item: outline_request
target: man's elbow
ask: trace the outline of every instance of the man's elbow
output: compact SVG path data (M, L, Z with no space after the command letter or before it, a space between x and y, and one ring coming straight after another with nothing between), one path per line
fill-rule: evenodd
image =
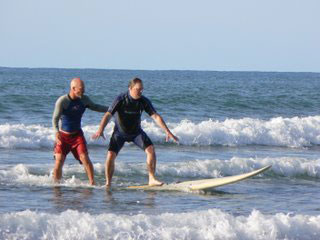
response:
M161 117L158 113L157 113L155 113L151 115L151 119L152 118L156 121L162 118Z

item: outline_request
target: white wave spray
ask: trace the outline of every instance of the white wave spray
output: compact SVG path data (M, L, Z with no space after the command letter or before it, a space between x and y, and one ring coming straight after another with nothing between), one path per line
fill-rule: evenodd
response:
M287 157L275 158L268 157L264 158L244 158L234 157L229 160L210 159L171 163L163 163L158 165L157 171L157 175L163 179L170 178L179 179L183 178L194 179L213 178L234 175L249 172L267 165L272 165L271 169L256 177L264 177L271 178L275 176L280 177L288 177L297 178L304 177L320 179L320 159L311 160L303 158L291 158ZM0 180L2 184L13 185L53 186L55 184L52 179L52 171L53 165L32 165L19 164L12 166L1 166L0 171ZM71 165L65 164L63 174L63 180L60 186L75 187L77 186L90 187L84 170L82 165L74 164ZM135 176L146 176L147 172L145 163L134 164L119 162L116 167L115 177L131 176L132 179ZM104 164L100 163L95 163L94 168L97 175L104 176ZM121 184L129 184L119 180Z
M202 146L217 145L230 146L253 145L281 146L288 147L302 147L320 144L320 116L286 118L279 117L268 120L263 120L250 118L236 119L228 119L224 121L216 121L211 119L197 123L187 120L183 120L179 123L168 123L170 128L180 139L180 144L187 145L197 145ZM28 148L35 149L43 147L52 147L54 139L52 128L39 125L9 124L4 124L0 126L0 147L5 148ZM142 127L155 143L164 143L165 139L164 132L153 122L145 120L142 123ZM83 127L86 138L89 144L105 146L107 142L102 140L94 141L90 138L98 130L98 125L88 125ZM110 137L114 124L112 123L107 127L105 132L107 139Z
M59 214L40 213L27 210L15 213L6 213L0 215L0 239L75 239L79 240L84 239L88 240L93 239L169 239L230 239L234 240L239 239L245 240L262 239L260 240L285 239L298 239L311 240L320 239L320 216L297 215L278 213L274 215L266 215L254 209L249 216L234 216L217 209L211 209L206 211L183 213L164 213L157 215L148 215L144 214L132 215L106 214L92 215L88 213L80 212L73 210L68 210Z

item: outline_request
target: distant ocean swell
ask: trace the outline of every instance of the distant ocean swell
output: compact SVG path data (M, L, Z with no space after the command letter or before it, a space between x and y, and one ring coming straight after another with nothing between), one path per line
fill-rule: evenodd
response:
M184 145L207 146L215 145L230 146L257 145L291 147L295 148L311 146L320 144L320 116L310 116L308 117L298 117L288 118L278 117L267 120L263 120L251 118L235 119L227 119L223 121L207 120L197 123L187 120L183 120L178 123L168 123L169 127L180 139L180 144ZM54 141L52 128L39 125L11 124L8 123L0 125L0 148L28 148L32 149L43 148L51 148ZM141 125L155 143L164 143L165 139L163 131L153 122L144 120ZM104 140L92 141L91 137L98 127L97 125L85 125L83 129L89 144L105 146L107 144ZM106 129L107 140L112 132L113 122Z
M185 213L164 213L157 215L148 215L144 214L132 215L106 214L92 215L88 213L72 210L68 210L58 214L54 214L38 212L27 210L20 212L0 214L0 239L75 239L79 240L84 239L88 240L93 239L170 239L222 239L232 239L252 240L259 239L263 240L288 239L298 239L311 240L320 239L320 215L315 216L303 215L296 215L279 213L272 215L263 214L257 210L253 210L249 216L235 216L217 209L209 209L211 210Z
M157 175L165 180L173 181L176 179L195 179L220 177L234 175L248 172L266 165L272 165L271 169L256 177L267 178L281 177L300 178L305 178L316 181L320 178L320 159L313 160L309 160L301 158L290 158L286 157L278 158L244 158L235 157L226 161L215 159L209 160L198 160L174 163L164 163L160 161L157 168ZM8 165L2 165L0 169L0 182L4 185L53 186L52 173L53 163L51 164L39 164L28 165L24 164ZM146 176L146 167L144 162L131 164L118 161L115 173L116 178L121 182L127 182L128 180L123 180L129 176L132 181L136 177ZM82 166L74 162L75 164L66 164L64 167L64 178L62 185L71 187L78 186L87 186L87 180ZM97 176L104 178L104 163L94 163L94 168Z

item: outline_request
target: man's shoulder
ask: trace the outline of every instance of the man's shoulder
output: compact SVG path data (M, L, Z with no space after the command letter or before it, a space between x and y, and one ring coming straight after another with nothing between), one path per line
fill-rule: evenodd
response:
M120 94L116 96L112 104L112 105L109 106L108 111L108 112L112 112L113 115L114 113L114 111L120 107L118 106L122 106L122 103L125 99L126 94L124 93L120 93Z
M57 100L56 102L58 103L62 103L68 101L66 102L70 101L68 94L67 94L60 96Z
M67 98L68 100L68 97L69 99L68 94L65 94L57 98L60 99L66 99Z
M150 103L152 102L148 99L150 98L148 98L143 95L142 95L140 99L142 99L140 100L146 103Z
M151 102L152 101L148 100L150 99L142 95L140 99L141 99L142 103L143 107L144 105L144 109L150 116L155 113L156 113L156 111Z
M125 98L128 94L128 92L123 92L119 94L118 97Z
M115 99L118 101L121 101L125 99L127 95L127 92L122 92L124 93L120 93Z

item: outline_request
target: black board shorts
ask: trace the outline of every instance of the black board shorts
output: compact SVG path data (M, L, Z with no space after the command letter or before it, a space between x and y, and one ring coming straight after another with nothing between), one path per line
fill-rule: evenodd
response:
M152 141L151 140L143 130L142 130L136 135L123 135L116 132L113 132L112 136L111 136L109 144L108 151L112 151L118 154L125 142L132 142L136 144L137 146L143 150L144 150L151 145L153 145Z

